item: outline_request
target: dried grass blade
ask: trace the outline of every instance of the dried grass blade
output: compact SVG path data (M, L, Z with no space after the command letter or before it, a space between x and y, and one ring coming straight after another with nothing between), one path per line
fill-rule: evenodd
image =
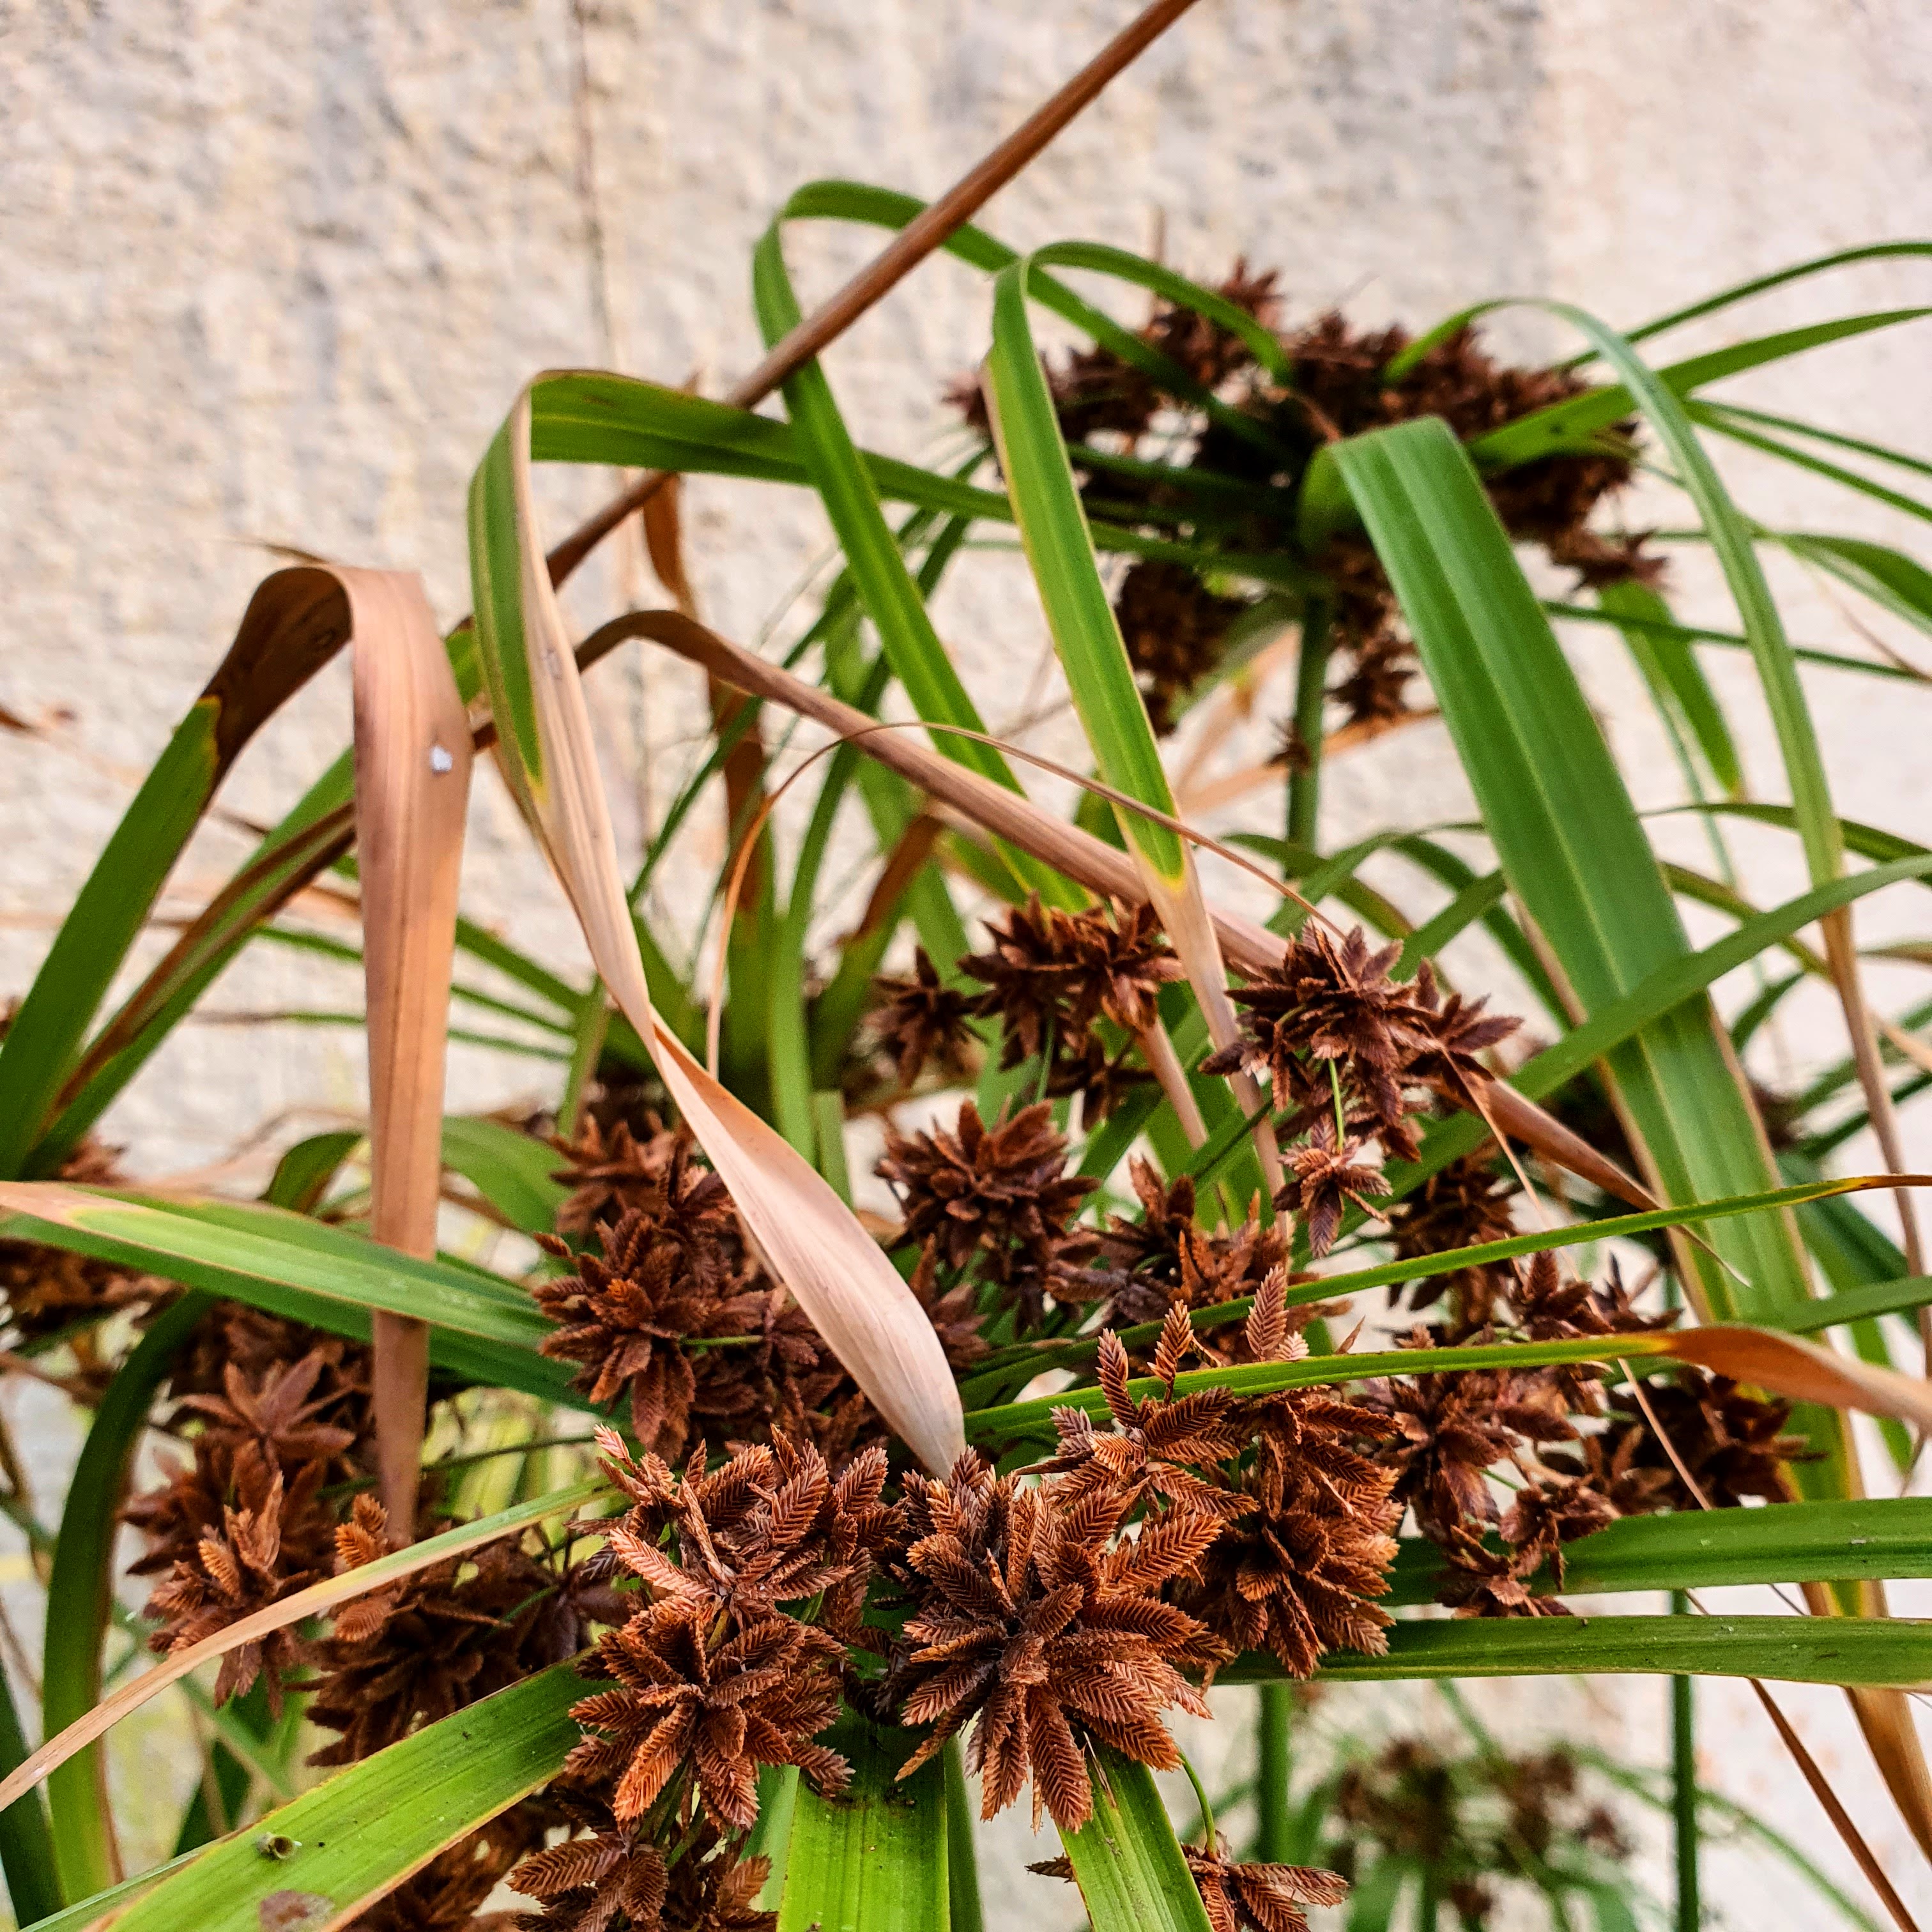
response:
M370 1093L373 1234L376 1240L422 1259L434 1257L442 1170L441 1142L448 1002L472 751L470 724L420 579L398 573L343 572L356 636L354 671L356 833L360 848ZM390 1522L404 1534L415 1522L429 1364L429 1331L426 1323L379 1311L374 1318L373 1396L382 1495Z
M776 1131L716 1081L654 1013L616 856L578 670L540 547L530 480L530 400L526 389L494 442L472 487L471 531L478 635L497 727L501 767L574 908L601 976L651 1054L674 1102L726 1185L754 1240L836 1354L895 1431L934 1472L947 1469L964 1442L958 1390L932 1323L900 1276L828 1183Z
M1798 1400L1894 1418L1932 1430L1932 1383L1860 1360L1796 1336L1750 1327L1717 1324L1672 1332L1660 1352L1742 1382L1754 1384ZM1925 1177L1906 1177L1924 1185Z

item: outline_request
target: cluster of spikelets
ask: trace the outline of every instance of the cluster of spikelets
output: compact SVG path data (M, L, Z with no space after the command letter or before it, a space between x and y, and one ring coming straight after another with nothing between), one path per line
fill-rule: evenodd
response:
M889 1114L933 1069L956 1081L987 1047L1096 1109L1136 1080L1173 961L1144 914L1027 906L996 922L986 951L885 985L869 1042L890 1120L880 1172L902 1205L896 1244L956 1372L1016 1388L1044 1364L1088 1360L1092 1377L1061 1399L1052 1450L1026 1467L968 1454L943 1480L897 1469L879 1418L746 1244L728 1196L682 1135L641 1114L559 1143L570 1189L532 1294L556 1325L544 1345L632 1430L600 1438L626 1513L544 1541L512 1538L351 1602L321 1641L283 1634L229 1652L218 1694L298 1686L329 1742L318 1762L351 1762L555 1661L580 1658L584 1740L556 1782L442 1855L357 1922L361 1932L468 1927L507 1874L545 1932L762 1931L764 1862L746 1852L760 1766L791 1766L826 1793L847 1775L826 1737L842 1708L918 1732L908 1771L958 1738L990 1815L1030 1789L1034 1811L1072 1829L1090 1814L1090 1755L1104 1748L1160 1768L1179 1762L1166 1722L1244 1653L1305 1679L1328 1653L1383 1646L1388 1569L1405 1516L1442 1552L1441 1600L1464 1616L1559 1612L1564 1544L1622 1515L1786 1494L1785 1409L1684 1368L1637 1383L1588 1367L1430 1373L1246 1396L1187 1379L1187 1365L1295 1362L1309 1323L1340 1312L1296 1265L1386 1209L1384 1238L1402 1256L1447 1255L1510 1232L1513 1184L1475 1156L1391 1204L1382 1160L1412 1152L1429 1112L1480 1105L1502 1022L1350 936L1311 927L1238 998L1247 1016L1239 1043L1211 1064L1262 1076L1277 1110L1287 1174L1273 1220L1228 1215L1191 1178L1132 1163L1139 1214L1085 1218L1091 1194L1045 1100L986 1121L968 1101L952 1125L901 1132ZM361 1568L399 1540L367 1494L374 1455L364 1351L224 1304L182 1358L168 1423L188 1456L128 1511L147 1534L158 1648L189 1644L339 1568ZM1542 1256L1531 1264L1452 1263L1408 1287L1405 1344L1609 1335L1660 1324L1615 1278L1597 1288ZM1216 1926L1298 1932L1304 1906L1340 1896L1333 1874L1231 1863L1218 1844L1187 1852Z
M1162 375L1104 346L1072 353L1047 375L1089 514L1155 538L1184 540L1206 560L1198 568L1167 559L1138 560L1123 575L1114 596L1115 614L1156 732L1168 732L1223 656L1250 605L1216 586L1214 553L1279 554L1305 568L1309 562L1294 526L1298 493L1310 460L1327 444L1391 424L1433 416L1466 441L1577 394L1585 384L1560 368L1510 367L1486 354L1474 328L1460 328L1417 351L1406 329L1358 330L1335 312L1286 331L1276 272L1255 273L1240 262L1216 292L1277 338L1290 370L1286 382L1263 367L1243 336L1184 306L1159 302L1139 340L1172 369ZM1593 530L1592 517L1632 476L1635 424L1624 422L1585 450L1556 454L1485 480L1504 527L1594 588L1628 578L1654 582L1660 567L1637 536ZM1314 562L1328 578L1338 670L1327 694L1345 723L1370 732L1413 716L1406 689L1417 668L1385 578L1369 545L1359 538L1335 537ZM979 385L969 379L950 392L970 428L988 430ZM1291 763L1304 752L1288 728L1282 754ZM1231 517L1229 483L1241 486L1239 514Z

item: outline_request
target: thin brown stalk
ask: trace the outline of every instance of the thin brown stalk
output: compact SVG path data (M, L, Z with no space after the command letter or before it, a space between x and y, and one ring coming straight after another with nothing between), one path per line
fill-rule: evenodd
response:
M1166 1028L1156 1016L1151 1026L1136 1036L1144 1060L1180 1120L1192 1147L1200 1148L1208 1138L1205 1124Z
M898 232L876 257L776 344L758 366L728 392L724 400L734 407L749 409L776 391L784 380L842 333L968 220L1030 162L1121 72L1192 5L1196 0L1155 0L1014 131ZM650 471L613 499L551 550L548 558L552 583L560 585L604 538L646 502L664 485L665 472Z
M1762 1683L1755 1678L1748 1680L1810 1789L1901 1932L1919 1932L1916 1922L1826 1778L1785 1715Z
M1919 1792L1924 1781L1924 1760L1912 1730L1909 1704L1896 1693L1876 1693L1850 1687L1846 1694L1882 1775L1916 1834L1918 1821L1905 1794ZM1761 1682L1748 1679L1786 1748L1852 1856L1904 1932L1916 1932L1912 1921L1863 1837L1798 1736ZM1653 1435L1663 1448L1679 1480L1705 1512L1716 1507L1689 1468L1626 1360L1618 1363ZM1815 1614L1831 1614L1834 1609L1826 1586L1806 1591ZM1687 1600L1701 1614L1707 1613L1694 1592L1686 1592ZM1881 1598L1877 1613L1886 1614Z
M1878 1040L1864 994L1852 930L1851 908L1844 908L1820 920L1826 953L1844 1015L1858 1080L1885 1163L1894 1173L1903 1173L1906 1163L1890 1087L1880 1053ZM1906 1190L1902 1186L1895 1195L1907 1272L1916 1276L1924 1273L1924 1255L1916 1210ZM1932 1377L1932 1307L1921 1307L1918 1318L1927 1376Z

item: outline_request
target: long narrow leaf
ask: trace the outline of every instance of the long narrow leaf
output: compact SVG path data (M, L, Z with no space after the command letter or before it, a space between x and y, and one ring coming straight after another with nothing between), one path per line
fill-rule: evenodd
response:
M919 1740L914 1733L848 1716L824 1740L852 1764L852 1783L838 1798L827 1800L802 1784L794 1808L778 1932L946 1932L950 1918L946 1791L943 1766L935 1760L902 1782L896 1774Z
M376 1241L422 1260L434 1256L441 1186L442 1121L448 1004L472 752L470 723L420 580L395 575L351 588L357 633L354 669L356 812L362 882L370 1101L371 1234ZM402 1531L415 1522L429 1365L428 1326L421 1318L381 1310L374 1316L372 1399L382 1495L390 1522Z
M498 728L500 764L576 910L603 982L635 1028L684 1118L719 1173L758 1244L825 1340L896 1432L935 1471L948 1468L961 1442L957 1391L937 1336L916 1299L830 1186L782 1136L716 1082L654 1015L622 884L578 673L538 541L530 474L532 403L526 392L496 438L471 489L471 551L478 640Z
M560 1664L421 1730L268 1815L260 1829L234 1834L154 1886L112 1920L119 1932L335 1932L434 1855L553 1777L580 1732L568 1712L584 1689L573 1665Z
M1076 1832L1062 1832L1061 1838L1095 1932L1208 1932L1209 1919L1148 1768L1106 1748L1096 1747L1089 1756L1094 1810L1090 1822Z

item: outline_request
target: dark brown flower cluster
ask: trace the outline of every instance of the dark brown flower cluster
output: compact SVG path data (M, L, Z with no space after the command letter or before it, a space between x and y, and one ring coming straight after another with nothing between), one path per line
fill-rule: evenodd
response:
M992 944L986 952L962 958L958 968L986 987L972 1010L1000 1022L1003 1069L1039 1059L1045 1066L1042 1092L1047 1098L1080 1097L1084 1124L1090 1128L1108 1112L1129 1088L1147 1077L1129 1064L1135 1042L1157 1022L1160 987L1184 976L1179 961L1162 940L1151 908L1120 904L1077 913L1041 906L1036 896L988 926ZM1112 1046L1096 1024L1102 1021L1114 1030Z
M1115 614L1128 656L1145 700L1150 720L1157 736L1168 735L1178 722L1178 713L1197 681L1218 661L1226 634L1248 607L1244 601L1217 594L1186 565L1160 560L1145 560L1136 563L1124 574L1114 601Z
M1256 1446L1234 1487L1251 1504L1210 1550L1186 1601L1236 1649L1270 1651L1290 1676L1306 1678L1331 1648L1380 1654L1392 1619L1374 1600L1385 1593L1402 1507L1394 1495L1397 1475L1363 1450L1390 1433L1386 1419L1372 1408L1318 1386L1277 1393L1248 1406L1240 1430ZM1292 1330L1284 1304L1286 1280L1278 1274L1255 1302L1245 1327L1247 1353L1256 1361L1299 1359L1306 1344Z
M1282 1864L1233 1861L1226 1838L1216 1834L1211 1849L1190 1844L1182 1846L1185 1862L1197 1885L1212 1932L1307 1932L1306 1906L1336 1906L1346 1900L1350 1888L1348 1882L1334 1871ZM1076 1882L1072 1861L1064 1855L1028 1866L1035 1874Z
M536 1553L517 1539L505 1539L352 1600L336 1613L332 1635L308 1652L316 1670L308 1715L315 1724L340 1735L309 1760L327 1766L357 1761L536 1671L575 1655L584 1646L590 1624L620 1622L630 1606L620 1593L560 1563L561 1552ZM356 1496L350 1519L335 1532L337 1570L351 1570L377 1560L394 1546L382 1505L366 1493Z
M553 1138L552 1144L566 1163L553 1177L570 1189L556 1214L556 1232L580 1240L631 1211L662 1214L667 1204L667 1191L683 1138L664 1127L657 1114L645 1113L640 1132L621 1118L606 1130L592 1117L586 1117L578 1139Z
M331 1636L304 1648L314 1670L308 1716L321 1728L340 1735L310 1757L319 1766L346 1764L371 1756L410 1734L583 1649L592 1624L616 1624L629 1611L628 1600L579 1566L568 1568L570 1545L534 1552L522 1540L505 1539L351 1600L337 1612ZM450 1846L352 1922L352 1932L454 1932L479 1924L476 1912L518 1862L543 1846L552 1818L544 1800L524 1800ZM334 1537L338 1572L362 1568L396 1548L382 1504L363 1492Z
M1436 1171L1386 1213L1395 1258L1418 1259L1506 1240L1516 1232L1512 1204L1518 1191L1513 1174L1499 1170L1492 1158L1464 1156ZM1418 1312L1441 1305L1443 1309L1442 1340L1452 1344L1492 1322L1516 1275L1513 1264L1503 1262L1458 1268L1393 1286L1388 1292L1390 1306L1400 1307L1406 1292L1408 1306Z
M914 974L904 978L881 975L874 982L878 1000L868 1018L874 1042L891 1063L898 1087L910 1090L930 1064L944 1077L962 1078L967 1070L975 1000L970 993L944 981L923 947L916 950Z
M1184 1174L1166 1184L1151 1162L1136 1155L1129 1161L1130 1179L1142 1210L1138 1221L1112 1214L1097 1239L1097 1256L1092 1266L1059 1280L1055 1292L1061 1300L1105 1300L1108 1322L1118 1328L1162 1321L1175 1305L1193 1312L1253 1296L1286 1258L1280 1232L1252 1216L1228 1232L1200 1224L1195 1179ZM1304 1322L1317 1311L1297 1310Z
M908 1478L889 1569L912 1608L875 1698L907 1724L933 1725L908 1771L968 1726L967 1760L982 1777L982 1815L993 1816L1030 1783L1035 1812L1076 1829L1091 1815L1088 1747L1101 1744L1159 1768L1179 1762L1162 1713L1175 1708L1205 1714L1197 1684L1240 1650L1272 1649L1286 1669L1305 1677L1329 1648L1381 1649L1388 1618L1372 1600L1385 1592L1398 1508L1390 1499L1396 1476L1361 1454L1360 1443L1387 1430L1384 1418L1313 1388L1244 1400L1222 1388L1180 1391L1176 1379L1197 1346L1187 1312L1176 1304L1164 1319L1150 1394L1135 1389L1127 1352L1110 1330L1098 1342L1097 1412L1072 1402L1056 1412L1056 1452L1030 1469L1000 1476L970 1450L946 1480ZM1203 1855L1196 1871L1216 1924L1297 1927L1300 1904L1340 1895L1320 1875L1232 1865L1219 1853ZM1294 1360L1306 1350L1288 1324L1284 1276L1276 1270L1251 1310L1244 1340L1253 1360Z
M1426 961L1412 982L1390 976L1401 949L1395 944L1372 952L1360 927L1340 940L1313 921L1288 944L1280 966L1232 994L1246 1012L1242 1036L1202 1062L1204 1072L1248 1071L1268 1082L1286 1135L1303 1140L1284 1155L1290 1176L1275 1204L1300 1216L1314 1256L1330 1247L1348 1205L1372 1214L1388 1184L1364 1151L1372 1141L1397 1158L1414 1159L1419 1148L1412 1118L1430 1095L1467 1106L1490 1076L1479 1056L1514 1030L1515 1019L1486 1014L1482 1000L1467 1004L1460 994L1444 996Z
M188 1436L189 1461L164 1465L164 1480L127 1506L124 1518L147 1535L149 1547L132 1567L136 1574L161 1575L147 1606L160 1625L152 1641L157 1651L184 1648L321 1580L329 1573L335 1517L320 1493L326 1480L355 1473L368 1423L367 1352L336 1340L313 1337L305 1352L292 1360L280 1352L308 1333L247 1311L218 1306L176 1375L182 1394L171 1426ZM279 1710L283 1678L298 1656L296 1633L285 1629L226 1653L214 1689L219 1702L264 1678L271 1706ZM194 1388L212 1355L226 1345L216 1394Z
M1012 1803L1030 1778L1036 1822L1042 1807L1063 1829L1076 1829L1091 1816L1091 1796L1081 1733L1158 1768L1178 1768L1180 1756L1157 1713L1174 1706L1205 1717L1208 1707L1181 1670L1216 1654L1204 1625L1160 1598L1162 1587L1196 1564L1220 1526L1208 1514L1178 1511L1121 1539L1127 1500L1097 1485L1077 1498L995 1474L969 1449L946 1481L910 1478L902 1505L906 1548L897 1568L916 1603L892 1682L903 1722L934 1726L900 1774L909 1774L970 1721L967 1762L982 1777L982 1816L989 1818Z
M14 1348L46 1343L58 1336L70 1343L80 1375L76 1395L97 1400L112 1366L102 1355L94 1328L106 1317L126 1310L142 1314L171 1293L164 1283L114 1263L32 1241L0 1240L0 1299L4 1299L8 1345ZM62 1164L56 1178L81 1186L110 1187L124 1184L114 1152L89 1137Z
M1330 1815L1335 1834L1324 1850L1333 1864L1358 1883L1384 1863L1427 1870L1441 1899L1472 1932L1490 1925L1514 1888L1534 1886L1538 1904L1547 1896L1552 1865L1582 1888L1602 1892L1614 1878L1614 1866L1628 1859L1632 1848L1612 1809L1583 1792L1581 1768L1573 1754L1561 1748L1517 1756L1490 1749L1454 1758L1419 1738L1399 1738L1371 1762L1349 1767L1340 1778Z
M765 1874L762 1860L740 1860L742 1834L756 1822L758 1767L796 1765L817 1790L836 1794L850 1778L845 1760L815 1740L838 1714L842 1659L862 1636L860 1616L874 1557L891 1536L891 1514L880 1501L886 1460L878 1446L861 1454L835 1479L819 1451L778 1434L707 1472L700 1445L680 1477L656 1456L632 1456L613 1431L598 1432L606 1469L631 1506L608 1529L605 1568L641 1583L628 1618L602 1636L583 1669L602 1685L572 1708L586 1735L572 1753L552 1792L573 1835L520 1866L512 1884L544 1904L529 1924L574 1932L691 1925L762 1927L770 1922L752 1905Z
M1361 1397L1393 1426L1376 1457L1396 1474L1396 1499L1413 1510L1418 1528L1443 1551L1450 1568L1439 1600L1467 1616L1537 1616L1566 1613L1541 1576L1562 1586L1564 1546L1623 1516L1788 1496L1787 1465L1804 1451L1802 1439L1784 1433L1790 1405L1754 1398L1724 1378L1680 1364L1634 1387L1597 1366L1576 1365L1426 1372L1370 1384ZM1554 1253L1544 1252L1520 1271L1506 1270L1502 1292L1486 1300L1489 1320L1472 1328L1459 1313L1448 1328L1415 1326L1408 1340L1420 1352L1451 1340L1494 1342L1502 1334L1531 1342L1640 1334L1670 1326L1675 1312L1646 1313L1612 1268L1602 1288L1564 1274Z
M594 1233L602 1253L574 1252L561 1238L540 1238L550 1253L574 1263L576 1272L538 1282L532 1292L541 1310L560 1325L542 1343L544 1354L580 1365L574 1385L599 1405L627 1395L632 1428L644 1448L670 1456L680 1454L694 1428L708 1428L734 1439L760 1440L777 1421L826 1441L848 1438L870 1412L787 1291L772 1282L747 1252L733 1204L721 1178L699 1165L689 1139L668 1133L638 1144L621 1125L610 1142L596 1148L606 1158L584 1166L571 1219Z
M989 1127L970 1100L962 1103L955 1130L934 1129L905 1135L890 1129L878 1171L899 1196L904 1217L900 1240L934 1252L938 1264L952 1276L986 1284L998 1305L1016 1309L1022 1328L1037 1326L1045 1301L1092 1252L1091 1238L1074 1228L1072 1220L1095 1183L1066 1171L1066 1142L1052 1125L1051 1106L1042 1101L1011 1114L1005 1109Z
M1218 292L1277 337L1290 369L1286 382L1264 370L1243 336L1184 307L1160 303L1139 339L1176 368L1157 375L1105 345L1072 354L1048 376L1090 514L1158 537L1286 555L1304 565L1293 524L1295 494L1315 454L1328 442L1424 416L1442 418L1466 442L1580 393L1583 379L1562 368L1510 367L1485 352L1473 328L1456 332L1389 370L1413 340L1402 328L1358 330L1334 312L1282 336L1276 274L1252 272L1240 262ZM1564 450L1484 479L1504 526L1592 588L1629 579L1654 583L1661 568L1638 537L1592 529L1597 509L1630 480L1636 424L1624 422L1583 449ZM1125 573L1116 596L1116 615L1157 731L1171 728L1178 706L1225 657L1229 631L1244 608L1186 566L1148 560ZM1372 731L1414 715L1406 687L1418 670L1383 572L1366 542L1336 538L1316 561L1329 579L1338 670L1329 693L1348 726ZM952 392L970 424L986 431L985 404L976 382Z

